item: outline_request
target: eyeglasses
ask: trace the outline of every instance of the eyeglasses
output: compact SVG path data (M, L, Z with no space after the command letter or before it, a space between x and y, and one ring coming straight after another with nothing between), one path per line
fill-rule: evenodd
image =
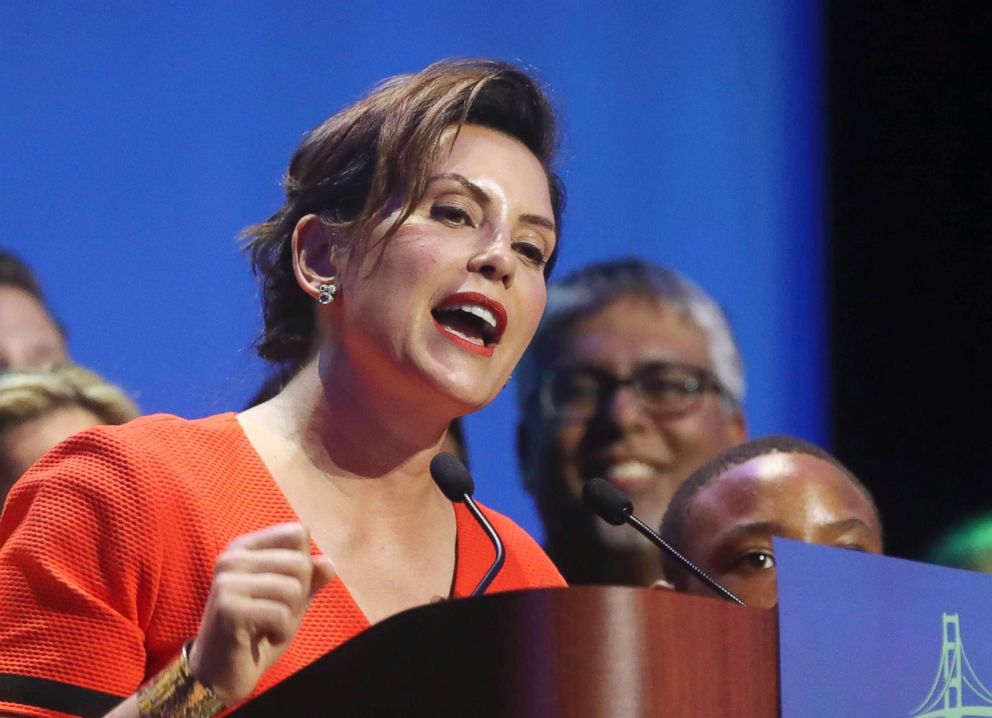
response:
M588 421L598 413L621 386L631 386L646 412L656 418L674 418L690 413L698 407L704 394L713 393L729 398L725 389L711 372L692 366L663 362L656 362L638 366L629 378L622 379L595 367L583 366L549 370L542 375L541 402L546 413L561 420L572 422Z

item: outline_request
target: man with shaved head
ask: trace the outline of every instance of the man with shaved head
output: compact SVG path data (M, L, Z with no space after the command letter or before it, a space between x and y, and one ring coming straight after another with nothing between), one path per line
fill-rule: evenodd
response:
M878 554L882 552L882 526L874 500L863 484L833 456L813 444L789 436L772 436L754 440L726 451L699 468L676 492L662 522L660 535L703 570L750 605L767 608L778 604L772 536ZM665 559L665 574L676 590L713 597L712 590L670 559Z

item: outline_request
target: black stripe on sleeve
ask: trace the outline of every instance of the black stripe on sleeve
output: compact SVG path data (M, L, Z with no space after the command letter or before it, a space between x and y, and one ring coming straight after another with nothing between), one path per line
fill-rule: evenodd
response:
M122 701L125 697L102 692L52 680L7 674L0 674L0 702L4 701L46 709L79 716L83 718L100 718Z

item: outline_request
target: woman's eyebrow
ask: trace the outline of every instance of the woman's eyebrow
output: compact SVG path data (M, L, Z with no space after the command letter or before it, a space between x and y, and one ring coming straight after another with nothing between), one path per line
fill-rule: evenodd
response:
M484 189L459 173L449 172L430 177L428 181L430 183L443 179L456 181L472 194L477 201L483 205L487 205L491 203L491 197Z
M532 224L546 229L552 232L556 231L554 222L548 218L541 215L527 214L523 214L518 219L522 222Z

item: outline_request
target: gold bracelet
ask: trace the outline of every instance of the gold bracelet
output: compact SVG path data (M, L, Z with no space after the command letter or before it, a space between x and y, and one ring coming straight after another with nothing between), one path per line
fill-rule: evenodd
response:
M192 640L183 645L179 656L140 688L137 697L139 715L143 718L211 718L223 709L224 705L209 687L199 682L191 673L188 654Z

